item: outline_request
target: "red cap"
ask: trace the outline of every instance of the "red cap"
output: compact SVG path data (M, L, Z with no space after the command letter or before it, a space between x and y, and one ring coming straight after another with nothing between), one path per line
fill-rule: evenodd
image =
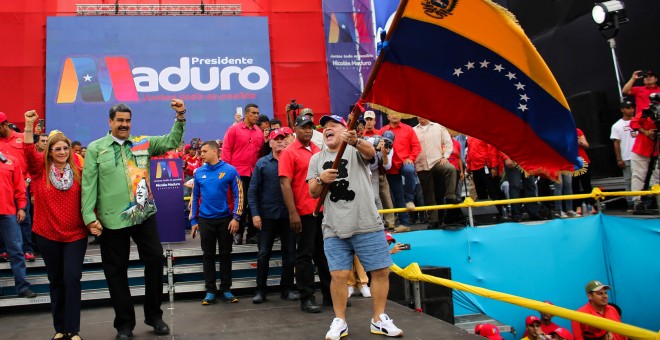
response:
M560 338L567 340L573 340L573 336L571 333L571 332L564 328L556 328L556 329L550 332L550 334L556 333Z
M294 133L292 129L289 127L284 127L280 129L285 133L285 134L290 135Z
M525 322L527 326L528 326L535 322L541 323L539 318L537 316L531 315L527 317Z
M190 144L186 144L184 147L184 150L188 150L192 147L191 146Z
M284 129L275 129L271 131L268 137L269 140L273 140L279 136L286 137L287 134L282 130Z
M551 305L554 305L551 301L547 300L543 302L549 304Z
M474 334L479 335L480 335L481 327L482 329L483 324L476 324L474 330Z
M393 237L391 233L387 231L385 231L387 243L389 244L395 242L397 241L393 238Z
M5 113L4 112L0 112L0 123L3 123L7 121L7 117Z
M479 334L480 335L487 338L491 340L501 340L505 339L500 335L500 332L496 325L489 324L482 324Z

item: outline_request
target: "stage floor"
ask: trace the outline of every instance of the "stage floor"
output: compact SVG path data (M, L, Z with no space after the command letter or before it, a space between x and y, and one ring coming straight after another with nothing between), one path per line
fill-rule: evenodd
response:
M151 328L143 324L142 305L136 305L137 324L133 332L135 339L236 339L246 340L267 339L323 339L334 316L331 308L325 307L323 313L311 314L302 312L299 308L299 303L281 300L277 294L271 294L268 301L260 305L251 304L251 296L239 297L239 303L229 304L219 302L215 305L201 306L201 300L184 300L163 304L164 319L169 325L172 331L169 336L155 336ZM388 301L387 312L398 327L404 330L404 338L409 339L477 339L476 335L470 335L457 327L427 315L418 313L410 309ZM48 339L54 334L51 315L47 312L37 312L8 315L3 315L0 324L0 332L3 339ZM83 309L80 335L85 339L114 339L116 332L112 325L114 313L111 307ZM352 306L348 308L349 335L342 339L377 339L382 336L371 334L369 326L372 313L372 303L370 298L352 297Z

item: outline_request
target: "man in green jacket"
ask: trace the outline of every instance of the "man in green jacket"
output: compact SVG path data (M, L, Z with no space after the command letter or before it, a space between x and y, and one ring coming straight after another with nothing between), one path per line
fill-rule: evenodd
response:
M110 131L106 136L89 144L82 176L82 214L85 223L90 230L94 229L103 230L100 242L103 267L115 313L114 326L118 331L116 339L132 339L132 332L136 323L134 308L129 288L127 275L130 247L130 237L136 243L140 259L144 262L145 297L144 306L145 324L153 327L156 334L165 335L170 333L169 327L162 319L161 301L163 286L163 250L159 237L155 214L156 208L149 186L149 171L150 157L162 154L181 145L185 126L185 107L183 101L175 99L170 102L176 113L174 125L169 134L162 136L130 136L132 112L126 104L117 104L110 109L109 118Z

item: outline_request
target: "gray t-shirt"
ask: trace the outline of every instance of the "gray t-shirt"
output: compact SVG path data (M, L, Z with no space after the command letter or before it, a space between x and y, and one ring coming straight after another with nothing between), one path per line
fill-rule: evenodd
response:
M324 239L330 237L348 238L354 235L384 230L383 223L377 210L370 178L370 172L367 161L363 160L356 148L347 145L338 169L338 175L334 182L330 184L328 193L324 202L323 235ZM306 180L314 180L323 170L331 168L337 153L328 151L327 148L311 157Z

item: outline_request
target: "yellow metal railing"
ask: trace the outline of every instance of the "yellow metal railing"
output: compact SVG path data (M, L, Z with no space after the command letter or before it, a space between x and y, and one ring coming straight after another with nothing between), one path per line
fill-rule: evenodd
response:
M419 211L442 210L460 208L469 208L499 205L539 202L592 198L598 201L600 201L608 197L633 196L660 195L660 185L656 184L649 191L626 191L606 192L602 191L598 188L594 188L590 194L579 194L555 196L548 196L498 200L481 201L477 202L468 196L463 203L457 204L449 204L417 207L413 210L409 210L405 208L383 209L379 210L379 213L397 213L415 211Z
M454 289L467 292L488 298L535 310L575 321L626 336L632 339L649 340L660 340L660 331L656 332L635 326L618 322L603 318L530 299L473 286L450 280L423 274L417 263L412 263L403 270L395 264L390 267L391 271L410 281L422 281L444 286Z

